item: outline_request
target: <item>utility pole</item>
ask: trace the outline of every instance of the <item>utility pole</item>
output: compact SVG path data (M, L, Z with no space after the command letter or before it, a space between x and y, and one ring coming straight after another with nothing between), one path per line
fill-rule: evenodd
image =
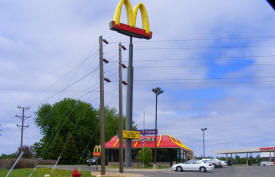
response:
M122 62L122 50L120 49L126 50L126 46L125 48L120 42L119 44L119 131L118 135L119 139L119 172L122 173L123 173L124 169L123 171L123 117L122 119L123 109L122 92L122 84L126 85L128 84L124 81L122 81L122 68L126 68L126 67Z
M103 58L103 42L108 45L108 41L102 38L104 37L100 36L99 39L99 58L100 76L100 133L101 151L101 175L105 175L105 126L104 107L104 80L107 82L111 82L111 80L107 78L104 78L103 62L108 63L109 63L109 61Z
M23 143L23 138L24 128L28 128L30 126L28 125L24 125L25 120L31 117L29 114L29 116L25 116L25 110L30 109L30 107L28 107L18 106L18 109L22 109L22 115L18 116L20 115L16 115L15 117L21 118L21 125L17 124L17 127L21 128L21 135L20 148L22 151Z
M205 139L204 141L205 134L205 130L206 132L207 128L201 128L201 129L203 133L203 158L205 158Z
M154 151L155 149L154 160L154 168L157 168L157 153L156 146L157 130L157 111L158 95L162 94L163 92L164 91L160 88L158 87L151 90L155 93L156 96L155 105L155 144Z

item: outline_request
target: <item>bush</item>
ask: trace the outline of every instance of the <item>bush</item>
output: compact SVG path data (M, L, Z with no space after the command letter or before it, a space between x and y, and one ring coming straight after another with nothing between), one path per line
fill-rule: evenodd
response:
M142 149L138 151L138 158L145 166L149 166L149 165L152 160L152 151L151 149L147 147L143 147Z
M37 165L39 164L40 165L53 165L55 164L55 160L39 160L39 161L36 159L20 159L18 163L16 164L15 168L33 168ZM1 160L0 161L0 169L10 169L14 163L15 163L16 159L3 159Z
M24 152L22 158L24 158L29 159L34 157L34 154L33 154L31 146L22 146L22 148L19 147L17 152L18 156L22 153L20 152Z
M55 165L56 161L57 160L39 160L38 163L40 165Z
M0 159L6 159L17 158L18 156L18 154L17 153L13 153L11 154L2 154L0 157Z

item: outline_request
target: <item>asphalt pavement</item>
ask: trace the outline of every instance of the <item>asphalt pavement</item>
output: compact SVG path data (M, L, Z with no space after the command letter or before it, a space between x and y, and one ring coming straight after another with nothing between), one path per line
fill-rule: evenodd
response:
M198 172L176 172L169 169L125 169L124 171L128 173L136 173L144 175L146 177L179 177L177 176L186 177L275 177L275 166L262 166L264 167L256 166L233 166L235 167L231 167L214 169L213 172L204 173ZM77 169L81 168L81 171L95 171L95 166L79 165L58 165L57 168L60 169L66 169L71 170L75 168ZM118 172L118 169L106 168L106 171L111 172ZM53 166L49 166L43 165L39 167L51 168Z

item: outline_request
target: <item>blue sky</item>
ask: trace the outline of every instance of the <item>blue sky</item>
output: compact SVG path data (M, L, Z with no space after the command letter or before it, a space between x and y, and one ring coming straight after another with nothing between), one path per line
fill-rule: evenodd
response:
M159 128L161 134L170 134L180 139L198 155L202 153L202 134L200 128L207 127L206 136L206 153L212 155L216 149L270 146L275 146L273 121L275 116L274 110L275 62L275 21L274 10L263 0L222 1L218 0L200 1L177 0L172 2L151 0L131 0L132 5L143 2L147 8L153 37L150 41L134 39L134 120L142 129L143 115L144 111L146 116L146 126L152 128L154 124L154 96L151 90L158 85L165 91L159 98ZM129 38L109 30L109 23L112 19L117 0L109 1L96 0L92 1L83 0L77 1L41 1L29 0L20 2L12 0L2 0L0 4L0 105L0 117L2 130L0 138L0 153L13 153L20 144L20 130L15 126L20 121L13 116L20 113L16 105L30 105L31 109L27 114L31 114L33 118L26 121L30 126L25 132L24 144L30 145L40 140L41 136L33 121L37 107L43 103L53 103L67 97L71 97L89 102L98 108L98 71L94 73L77 84L63 92L56 95L56 93L98 66L98 36L103 35L111 44L104 46L104 56L111 60L117 60L117 42L121 41L127 47ZM111 106L118 108L117 75L117 62L112 62L105 66L105 75L115 82L105 85L106 92L105 103ZM126 21L126 15L123 8L121 19L122 23ZM127 64L128 53L124 52L123 59ZM136 25L142 25L139 16ZM126 79L126 71L123 77ZM61 77L68 72L67 76Z

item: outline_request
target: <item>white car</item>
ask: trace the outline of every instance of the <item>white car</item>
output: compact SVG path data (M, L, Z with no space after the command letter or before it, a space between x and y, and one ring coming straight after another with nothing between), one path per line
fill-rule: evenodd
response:
M266 161L262 161L260 164L260 166L275 166L275 161L273 162Z
M184 163L179 163L172 166L172 169L175 171L179 171L177 172L184 171L195 171L206 172L211 171L215 168L214 167L211 163L204 162L203 160L190 160Z
M224 167L222 164L221 160L217 159L202 159L203 161L207 163L211 163L215 168L220 168Z
M225 167L223 168L227 167L227 162L226 161L220 160L221 162L222 167Z

